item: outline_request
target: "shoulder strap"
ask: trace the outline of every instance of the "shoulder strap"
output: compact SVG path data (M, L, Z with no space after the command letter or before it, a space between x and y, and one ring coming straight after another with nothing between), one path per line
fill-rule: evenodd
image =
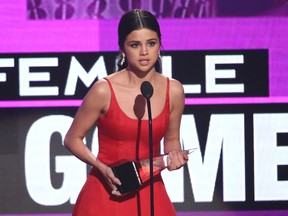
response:
M170 111L170 80L167 76L167 80L166 95L166 104L168 107Z
M109 79L105 77L104 79L106 80L109 86L111 92L111 96L115 97L113 96L115 96L114 93L112 85Z

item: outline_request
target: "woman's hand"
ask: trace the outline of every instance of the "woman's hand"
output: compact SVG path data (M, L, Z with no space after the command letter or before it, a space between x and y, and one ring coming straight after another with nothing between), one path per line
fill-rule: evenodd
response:
M106 166L102 172L103 175L106 180L106 181L108 185L111 189L111 194L116 196L120 196L122 195L117 189L117 185L121 185L121 183L119 179L115 177L115 176L111 168L112 167Z
M169 152L168 163L168 167L167 167L169 171L176 170L180 168L187 163L188 159L188 154L185 152L180 151L182 150L173 150Z

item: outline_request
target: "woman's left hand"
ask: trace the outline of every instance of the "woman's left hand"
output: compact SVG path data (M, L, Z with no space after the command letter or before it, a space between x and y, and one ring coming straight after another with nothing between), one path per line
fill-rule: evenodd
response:
M169 152L168 163L168 167L167 167L169 171L176 170L180 168L187 163L188 159L188 154L179 150L173 150Z

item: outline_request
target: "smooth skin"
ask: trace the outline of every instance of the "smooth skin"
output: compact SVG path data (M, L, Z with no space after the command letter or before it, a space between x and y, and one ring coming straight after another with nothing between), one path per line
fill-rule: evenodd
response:
M108 76L108 78L112 84L118 103L123 111L129 118L138 119L140 111L140 107L135 106L136 97L141 95L140 88L143 81L149 81L155 90L150 100L151 101L152 119L158 116L162 112L165 102L166 86L167 78L155 71L154 66L157 60L160 49L160 42L156 32L145 28L141 29L132 31L126 38L122 52L126 55L128 62L127 68ZM114 176L111 168L96 158L83 142L83 139L86 135L88 131L97 121L99 117L106 114L110 105L111 93L107 82L103 79L96 82L88 92L83 101L76 114L72 124L65 137L64 144L74 155L84 162L99 169L105 178L112 191L117 189L116 185L121 185L120 180ZM169 162L168 169L171 171L181 168L188 160L188 156L181 153L180 137L179 133L181 118L184 107L184 93L182 85L174 79L170 79L170 115L169 126L164 138L164 152L169 154ZM142 119L148 119L147 106L142 112ZM114 195L121 196L120 192L117 191Z

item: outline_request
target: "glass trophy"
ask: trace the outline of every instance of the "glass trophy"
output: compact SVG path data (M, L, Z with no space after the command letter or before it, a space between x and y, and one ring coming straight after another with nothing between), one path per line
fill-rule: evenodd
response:
M121 194L125 194L140 188L141 185L150 179L150 160L148 159L143 159L145 160L135 161L129 161L113 167L112 168L113 171L115 176L121 181L121 185L118 185L118 189ZM164 155L157 156L153 158L153 176L157 175L158 174L163 170L168 167L169 160L169 156L168 154L164 154ZM197 149L195 148L193 149L185 150L181 151L182 154L186 154L187 155L195 151Z

